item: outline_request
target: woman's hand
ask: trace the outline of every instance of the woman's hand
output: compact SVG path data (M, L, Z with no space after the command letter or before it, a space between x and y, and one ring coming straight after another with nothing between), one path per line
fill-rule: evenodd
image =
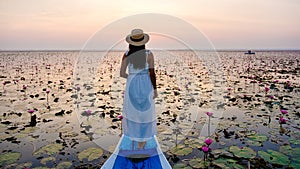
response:
M157 90L156 88L154 91L154 94L153 99L157 98L158 95Z

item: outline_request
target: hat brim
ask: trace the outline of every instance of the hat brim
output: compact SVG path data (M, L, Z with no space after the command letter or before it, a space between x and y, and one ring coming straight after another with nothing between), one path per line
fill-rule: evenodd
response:
M131 34L127 35L126 40L126 42L132 45L136 46L140 46L144 45L148 42L150 38L149 39L149 35L144 33L144 37L143 40L136 42L137 41L133 41L130 39L131 35L129 35Z

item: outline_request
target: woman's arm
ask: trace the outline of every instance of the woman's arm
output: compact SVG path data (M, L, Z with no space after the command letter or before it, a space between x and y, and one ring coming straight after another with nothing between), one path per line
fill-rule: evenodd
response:
M154 66L154 57L152 53L151 52L148 56L149 69L150 77L154 90L154 98L158 97L157 96L157 91L156 80L156 76Z
M128 63L128 61L126 55L124 54L122 58L122 61L120 71L120 77L127 78L128 74L127 75L126 70Z

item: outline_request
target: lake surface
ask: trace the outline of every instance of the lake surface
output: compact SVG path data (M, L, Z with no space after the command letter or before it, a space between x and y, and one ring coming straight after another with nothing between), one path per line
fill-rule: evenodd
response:
M253 168L300 168L300 134L299 129L300 103L300 51L258 51L253 55L244 54L244 51L153 51L155 58L155 65L158 91L159 95L156 99L156 108L158 131L158 140L162 149L173 168L245 168L249 166ZM122 114L122 101L126 80L119 77L119 71L121 59L123 52L117 51L101 52L43 51L30 51L12 52L0 52L0 79L2 83L0 90L0 148L1 154L0 159L2 168L85 168L89 166L99 168L114 150L121 133L121 121L117 116ZM209 137L213 140L208 157L204 162L205 153L200 150L205 145L204 140ZM213 112L212 116L208 117L205 112Z

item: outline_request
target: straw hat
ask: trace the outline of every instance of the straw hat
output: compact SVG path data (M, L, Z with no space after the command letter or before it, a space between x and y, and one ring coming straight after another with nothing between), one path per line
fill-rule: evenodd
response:
M149 35L144 33L143 30L139 29L133 29L131 32L131 34L127 35L126 40L129 44L136 46L141 46L145 44L149 41Z

